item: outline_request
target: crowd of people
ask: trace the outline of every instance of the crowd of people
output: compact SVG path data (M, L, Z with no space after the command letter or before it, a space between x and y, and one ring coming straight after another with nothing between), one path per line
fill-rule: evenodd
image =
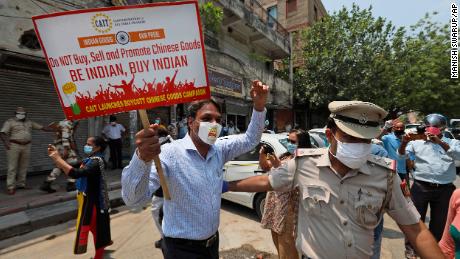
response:
M260 151L260 166L267 174L232 182L223 182L222 167L225 162L252 149L259 143L262 132L266 129L264 103L266 87L256 81L253 86L254 110L247 131L236 138L226 139L217 139L215 134L208 134L217 127L218 137L223 130L220 107L213 100L197 101L190 106L187 121L188 133L184 138L165 144L153 138L160 130L154 125L137 133L137 150L122 175L122 197L127 205L142 204L148 200L152 203L152 214L163 237L156 242L156 247L161 248L165 258L218 258L220 193L228 191L268 192L261 226L270 230L280 258L380 258L380 247L383 229L383 214L388 213L397 223L406 238L406 258L441 258L455 250L455 240L458 236L456 214L458 203L453 201L449 210L449 200L454 189L455 170L454 159L460 159L460 141L444 138L441 133L446 125L446 118L437 114L426 116L423 134L405 134L403 123L398 120L388 121L383 128L379 127L388 113L373 103L354 101L337 101L329 104L331 114L326 127L328 148L311 149L308 133L301 130L291 130L288 137L287 153L277 158L263 147ZM151 162L154 155L159 155L169 187L173 191L171 200L164 199L156 194L161 188L157 173ZM429 230L424 224L427 205L432 207Z
M222 166L228 161L255 148L260 142L262 133L268 129L265 106L269 89L259 81L254 81L250 92L254 105L251 120L246 131L233 138L218 138L222 136L236 134L240 131L233 122L223 123L220 105L212 99L190 103L186 117L175 124L163 125L160 118L156 118L150 128L139 131L136 135L137 150L122 173L122 197L127 205L142 205L149 201L152 205L152 217L162 237L154 245L161 249L165 258L219 258L219 222L221 194L228 191L241 192L267 192L265 208L261 222L262 227L270 230L279 258L379 258L383 228L383 216L386 212L399 226L405 237L405 258L453 258L460 255L460 219L459 213L460 195L453 183L456 178L455 160L460 160L460 141L442 136L448 121L440 114L428 114L416 133L407 133L403 121L396 119L382 123L388 112L373 103L356 101L334 101L329 104L330 115L325 130L328 148L312 148L308 131L290 128L287 138L286 153L277 157L268 145L260 148L259 167L267 173L238 181L224 182ZM74 254L86 253L88 234L92 232L96 249L95 258L102 258L106 247L113 243L110 233L110 209L104 152L109 144L112 168L122 168L121 151L121 140L126 131L113 115L101 135L88 138L84 147L84 158L80 159L74 136L78 123L66 120L43 126L27 119L25 110L20 107L16 111L16 117L5 122L0 132L0 136L8 152L8 166L7 185L9 195L25 186L25 176L32 129L56 132L55 142L48 147L48 154L56 165L39 189L48 192L55 192L51 185L60 174L64 173L68 178L67 191L77 190L78 210L77 231ZM159 155L172 199L165 199L156 169L151 163L155 155ZM429 228L425 224L428 205L430 209Z
M167 93L178 92L195 89L195 82L194 80L190 82L186 80L177 82L176 79L178 71L176 69L172 77L167 76L162 82L156 82L156 78L151 82L143 80L144 85L142 87L136 85L134 81L135 77L134 77L128 82L122 79L119 85L108 84L105 88L101 83L93 96L88 90L85 94L79 91L75 96L77 104L83 104L88 105L93 104L97 104L102 101L117 101L129 98L139 98L147 96L155 96Z

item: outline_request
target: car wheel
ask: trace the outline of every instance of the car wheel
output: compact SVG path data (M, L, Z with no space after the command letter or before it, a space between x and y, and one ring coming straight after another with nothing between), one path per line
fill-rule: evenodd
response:
M262 217L264 211L265 203L266 193L259 193L261 194L257 194L254 202L254 206L258 217L261 221Z

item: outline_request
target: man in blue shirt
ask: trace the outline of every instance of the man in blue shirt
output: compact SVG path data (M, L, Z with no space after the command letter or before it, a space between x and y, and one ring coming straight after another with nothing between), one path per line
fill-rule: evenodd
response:
M402 137L405 133L405 127L404 123L398 120L394 120L391 124L392 128L392 132L381 137L382 142L384 147L388 153L388 157L396 161L396 170L401 179L402 180L406 179L406 183L408 181L406 165L406 158L399 156L397 152L401 144ZM388 125L382 130L382 134L386 134Z
M265 107L269 87L258 81L254 81L251 90L251 95L254 105L251 121L245 134L240 135L227 139L220 139L216 140L220 133L221 112L218 104L212 100L192 102L188 110L188 133L184 138L162 146L161 151L156 134L156 124L148 130L143 130L137 133L136 138L137 149L129 165L124 168L122 175L122 197L127 205L133 205L142 204L150 200L152 193L160 187L158 174L151 161L155 155L159 155L171 195L171 200L164 200L164 215L162 225L164 237L162 244L162 251L165 259L186 258L205 258L218 259L219 238L218 233L221 199L221 194L223 189L223 167L224 163L243 153L250 151L259 143L263 131L266 112Z
M411 189L412 199L424 222L429 203L431 212L429 228L435 238L439 241L442 235L448 211L450 197L456 187L452 184L456 177L455 165L454 160L460 158L460 141L446 138L442 136L442 129L446 124L446 120L442 115L436 114L426 116L425 123L427 127L425 133L428 139L424 140L415 140L409 135L404 135L398 152L404 159L408 153L412 153L415 159L415 167L413 173L414 183Z

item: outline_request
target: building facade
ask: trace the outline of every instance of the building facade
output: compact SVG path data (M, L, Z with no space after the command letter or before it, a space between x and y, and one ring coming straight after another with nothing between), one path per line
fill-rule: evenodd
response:
M252 104L249 92L252 80L260 80L271 86L268 108L271 127L282 121L275 116L279 111L292 109L293 103L292 84L274 76L273 60L288 58L291 54L291 45L289 32L275 20L270 18L260 2L254 1L219 0L213 2L215 6L222 8L224 16L219 32L211 32L205 28L205 42L207 63L212 95L223 107L224 117L227 122L232 121L244 132L249 122ZM91 0L57 1L46 0L32 1L11 0L0 4L0 33L8 36L0 38L0 86L3 90L0 100L2 107L0 111L0 124L12 117L17 106L22 106L27 109L29 118L44 125L64 119L64 115L62 111L41 49L33 29L31 17L40 14L72 10L116 5L139 4L156 1L128 0L115 0L111 1ZM53 166L46 153L47 145L55 139L53 133L34 132L30 165L28 170L32 172L50 170ZM118 121L130 131L124 142L124 152L126 160L130 158L134 145L134 135L141 127L140 122L137 118L137 112L117 113ZM108 117L98 117L81 121L76 133L78 147L83 146L88 136L100 135L103 127L107 121ZM148 111L150 120L159 117L165 125L176 122L185 116L187 103L168 107L159 107ZM0 177L6 175L6 153L4 147L0 145ZM274 23L278 24L275 28Z
M260 0L263 6L268 12L271 17L278 20L281 25L292 35L292 66L293 70L302 65L303 59L301 53L301 44L298 32L312 25L323 18L327 13L325 8L321 1L322 0ZM323 113L318 114L312 112L308 104L295 103L294 109L282 111L282 110L277 111L274 116L280 119L289 117L293 118L295 124L299 125L302 128L309 128L316 127L315 122L324 121Z

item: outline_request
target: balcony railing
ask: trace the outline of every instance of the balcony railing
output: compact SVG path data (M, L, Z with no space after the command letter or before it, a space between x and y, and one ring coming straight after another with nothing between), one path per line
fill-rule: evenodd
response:
M215 1L219 2L224 6L230 9L235 8L239 9L246 12L251 13L255 17L257 17L258 23L266 25L267 29L274 33L276 36L276 40L281 48L281 44L283 49L284 50L290 52L290 43L289 32L279 23L277 19L269 14L268 10L263 7L261 3L256 0L203 0L206 1ZM242 16L241 12L239 15ZM252 24L248 26L253 26Z
M256 0L240 0L250 11L256 15L265 23L271 28L278 32L280 34L285 38L288 39L289 37L289 33L278 21L275 17L271 16L267 10Z

